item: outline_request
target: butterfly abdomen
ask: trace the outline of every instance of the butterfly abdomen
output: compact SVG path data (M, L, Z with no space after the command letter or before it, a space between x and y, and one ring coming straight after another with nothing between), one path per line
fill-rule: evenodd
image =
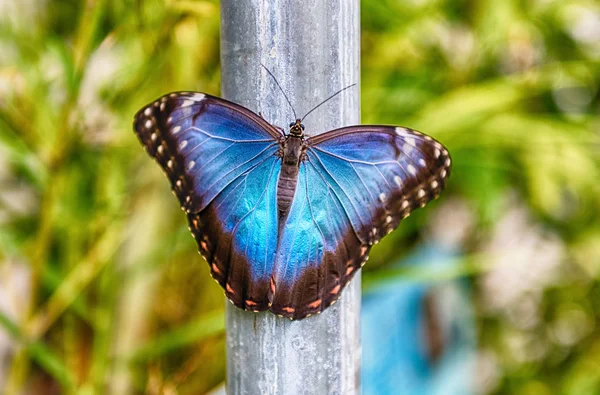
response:
M286 139L283 151L283 155L280 174L277 186L277 201L279 229L281 231L289 212L295 194L298 178L300 157L304 141L300 138L291 136Z

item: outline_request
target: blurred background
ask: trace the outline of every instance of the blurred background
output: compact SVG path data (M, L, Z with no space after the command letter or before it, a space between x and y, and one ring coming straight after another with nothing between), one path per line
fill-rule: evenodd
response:
M591 0L362 0L362 123L401 124L426 132L446 144L455 160L448 190L425 210L419 210L374 249L363 274L364 393L386 393L375 379L386 369L408 378L416 393L531 394L600 394L600 2ZM0 394L199 394L214 391L225 379L223 294L209 274L162 172L145 154L131 128L133 114L146 103L169 91L196 90L219 95L219 2L191 0L0 0ZM376 352L385 343L374 338L380 322L387 322L389 342L419 339L405 352L387 355Z

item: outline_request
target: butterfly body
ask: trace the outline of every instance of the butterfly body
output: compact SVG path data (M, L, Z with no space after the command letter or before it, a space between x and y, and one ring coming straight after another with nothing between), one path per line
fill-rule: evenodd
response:
M278 179L277 190L278 224L279 234L281 234L295 194L299 171L300 162L305 159L304 154L306 147L304 141L303 132L301 128L300 132L291 133L285 137L283 145L280 150L282 158L281 168L281 172Z
M144 107L135 117L134 128L146 151L158 161L170 180L174 192L187 215L190 229L210 267L211 275L224 289L226 295L233 304L246 310L271 312L293 319L301 319L321 312L338 299L343 288L366 261L371 247L392 230L413 210L436 198L444 187L450 171L450 158L447 149L430 137L408 128L388 126L352 126L306 138L300 119L290 125L289 133L284 133L250 110L225 100L201 93L182 92L166 95Z

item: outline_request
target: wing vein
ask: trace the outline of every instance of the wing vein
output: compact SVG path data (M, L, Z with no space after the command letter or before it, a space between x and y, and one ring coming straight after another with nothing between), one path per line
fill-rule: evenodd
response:
M318 168L312 164L309 159L309 162L314 169L319 175L330 189L336 197L342 208L356 236L360 239L357 229L355 229L350 216L348 213L337 192L330 184ZM322 163L317 153L313 153L314 157L320 162L324 169L332 180L337 182L335 179L327 169ZM347 197L355 211L357 210L354 204L347 194L343 189L338 182L341 192Z
M229 138L224 137L212 134L195 126L191 126L180 133L185 134L193 130L205 135L210 139L215 139L237 143L247 143L268 142L274 142L274 139L252 139L240 140ZM211 123L204 122L204 124L210 125Z
M251 162L262 155L264 153L271 148L277 144L271 144L258 153L254 156L245 162L238 165L232 169L231 169L226 173L222 174L221 177L213 181L206 189L208 190L227 176L235 171L241 167ZM265 161L269 159L269 155L268 157L250 168L249 170L253 169L257 166L261 164ZM237 177L235 179L230 182L234 182ZM201 169L197 170L200 171ZM228 185L231 183L227 184Z

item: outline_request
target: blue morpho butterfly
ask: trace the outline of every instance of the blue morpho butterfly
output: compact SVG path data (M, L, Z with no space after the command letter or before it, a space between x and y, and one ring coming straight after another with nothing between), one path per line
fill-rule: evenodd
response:
M447 149L432 138L409 128L390 126L348 126L311 137L306 136L300 118L291 124L288 134L248 109L223 99L197 92L179 92L165 95L141 109L135 116L134 129L149 155L155 158L166 173L188 219L190 229L210 267L211 275L224 289L226 295L235 306L246 310L271 312L292 319L301 319L321 312L338 299L343 288L366 261L371 247L392 230L415 209L437 197L446 184L450 171L451 161Z

